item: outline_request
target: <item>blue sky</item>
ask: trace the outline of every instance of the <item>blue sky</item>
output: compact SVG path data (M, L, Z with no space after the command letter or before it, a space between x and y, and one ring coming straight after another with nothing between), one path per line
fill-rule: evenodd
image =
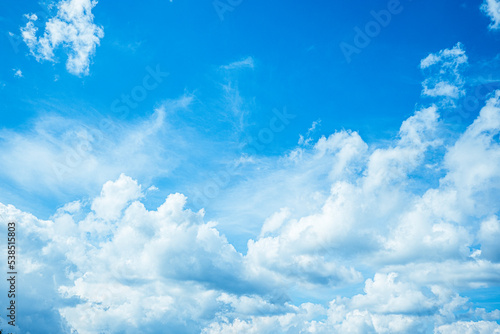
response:
M79 0L0 2L0 113L0 211L3 227L9 219L19 223L20 285L17 333L202 333L407 333L500 332L500 247L499 197L500 193L500 4L499 0L457 1L404 0L323 2L222 0L218 1L157 0L146 3Z

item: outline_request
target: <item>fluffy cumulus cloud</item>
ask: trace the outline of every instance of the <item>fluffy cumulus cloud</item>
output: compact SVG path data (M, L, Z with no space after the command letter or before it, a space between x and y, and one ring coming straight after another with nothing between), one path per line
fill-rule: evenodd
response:
M117 219L123 209L129 201L139 198L141 194L141 187L137 185L137 182L128 177L123 174L121 174L119 179L115 182L108 181L104 185L100 196L93 201L91 208L96 214L97 216L107 220Z
M72 329L82 333L112 332L223 333L499 333L500 310L482 309L460 293L469 289L498 287L500 266L499 224L500 162L500 90L487 101L474 122L451 144L440 137L439 107L433 106L418 110L402 124L398 136L390 145L371 147L355 132L342 131L319 139L313 146L300 148L303 154L290 154L279 160L284 164L327 158L330 162L331 191L316 212L296 217L293 208L280 208L263 223L260 236L248 242L247 253L238 252L212 221L205 221L203 209L197 212L186 209L187 197L172 193L156 210L147 209L141 201L147 195L136 181L125 175L104 184L101 193L90 201L71 202L57 210L48 220L41 220L10 205L0 205L0 213L5 219L17 221L24 243L22 262L26 277L36 287L25 294L33 313L50 302L49 311L24 323L47 327L50 319L60 322L60 332ZM314 298L316 291L324 291L323 302L295 302L292 292L298 289L304 298ZM434 175L437 182L414 185L415 175ZM439 168L428 164L429 152L442 152L438 160ZM365 286L359 293L341 294L339 288Z
M121 332L133 333L144 326L143 332L156 332L167 325L169 333L192 332L185 329L186 323L202 323L204 319L211 319L220 302L221 290L252 293L256 286L242 268L241 256L215 228L215 223L203 223L203 211L194 212L184 209L186 198L180 194L172 194L155 211L148 211L141 202L133 200L141 195L141 190L135 181L123 175L118 180L106 183L101 194L86 205L80 202L73 202L61 208L46 222L9 206L1 205L0 210L3 217L19 222L18 228L29 243L23 250L23 268L32 268L25 272L27 279L36 281L33 292L29 291L27 298L36 301L32 305L41 305L46 297L53 302L76 299L80 302L61 302L64 307L53 309L51 316L60 319L61 328L72 328L80 333ZM35 290L36 286L44 288L38 297ZM112 215L103 217L101 212L111 212Z
M451 328L489 329L496 330L500 329L498 323L485 321L475 322L454 321L456 311L460 311L465 307L467 300L448 290L437 286L433 286L425 289L420 289L414 284L398 281L396 273L376 274L374 278L366 281L363 293L356 295L351 298L343 298L339 297L330 302L327 307L306 303L283 314L278 315L253 317L246 321L238 319L231 323L225 322L214 323L205 329L204 333L366 333L433 333L435 329L444 333L452 333Z
M480 321L478 322L458 322L453 324L443 325L437 328L436 333L441 334L452 334L456 333L471 334L495 334L500 333L500 327L497 323L493 322Z
M500 1L496 0L484 0L483 4L481 5L481 9L485 14L491 18L491 23L489 27L491 30L495 30L500 28Z
M46 22L44 31L41 36L37 36L38 29L35 24L38 19L37 14L27 14L28 23L21 30L23 40L29 48L31 53L38 60L56 61L54 51L61 45L67 52L67 58L66 67L69 72L76 75L88 75L92 56L96 53L96 49L104 35L103 29L95 24L92 10L96 5L98 1L90 0L62 0L57 5L57 14Z
M11 205L0 204L1 228L9 221L16 221L22 249L19 266L23 271L23 308L18 320L22 331L97 333L415 333L500 333L500 309L469 296L471 291L498 291L500 279L500 201L500 90L489 96L476 119L458 136L450 137L440 115L443 105L439 104L419 108L403 122L396 136L388 142L367 144L358 132L342 130L316 140L310 139L272 162L271 177L284 195L269 216L258 223L261 227L249 239L245 251L238 251L215 221L206 219L204 209L189 209L189 198L179 193L168 194L161 204L151 208L145 204L149 194L134 178L123 174L102 182L101 192L92 198L71 202L59 208L47 219L40 219ZM422 69L436 66L453 74L467 61L461 45L422 60ZM140 129L149 131L134 141L143 142L163 126L163 113L159 111L155 117ZM291 184L307 195L297 197L305 209L285 204L286 184ZM44 147L15 136L10 137L36 152ZM253 187L265 194L273 184L266 179ZM270 169L271 163L255 158L251 164ZM7 282L2 280L0 288L5 289ZM317 205L309 205L305 197Z

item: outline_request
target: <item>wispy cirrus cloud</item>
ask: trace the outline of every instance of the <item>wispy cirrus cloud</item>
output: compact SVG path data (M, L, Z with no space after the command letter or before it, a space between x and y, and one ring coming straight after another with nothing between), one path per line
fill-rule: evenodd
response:
M15 186L39 195L43 193L42 189L49 189L52 196L58 197L63 194L71 194L87 192L92 188L125 172L139 178L148 174L147 169L154 168L157 176L166 173L177 165L174 152L182 140L170 133L169 139L172 144L171 153L155 144L164 137L164 133L168 126L164 115L177 107L166 102L148 117L141 120L137 120L134 125L111 118L78 118L67 118L53 114L34 119L26 131L21 132L5 129L0 130L0 151L4 158L0 164L2 170L0 177ZM127 170L122 169L127 164Z
M243 68L249 68L253 69L254 67L254 58L250 56L247 57L238 61L233 62L227 65L224 65L220 67L227 70L233 70Z

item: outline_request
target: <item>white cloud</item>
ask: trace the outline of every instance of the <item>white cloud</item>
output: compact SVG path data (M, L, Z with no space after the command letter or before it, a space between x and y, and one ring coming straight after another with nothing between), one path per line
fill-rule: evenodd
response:
M363 253L380 249L388 220L397 223L396 219L410 198L398 188L424 159L424 153L429 148L441 143L435 136L438 125L438 117L435 106L418 111L401 125L400 137L393 147L376 149L368 156L364 156L366 146L357 133L339 132L327 138L321 138L313 148L315 165L318 165L319 157L324 158L330 169L330 176L333 182L330 193L320 210L297 219L293 219L283 222L289 215L284 212L274 214L265 223L261 233L275 231L280 227L279 231L269 236L249 241L247 259L250 265L268 280L293 280L307 284L341 285L360 281L362 275L348 264L353 253ZM358 169L357 164L365 164L364 171ZM352 177L362 174L357 181L351 182ZM346 259L337 258L342 254ZM361 210L359 203L363 203Z
M255 284L248 281L242 267L241 256L214 227L213 223L203 223L203 211L196 213L184 209L186 198L179 194L171 194L156 211L147 211L141 202L128 202L140 196L140 188L135 181L123 175L117 181L104 184L101 195L94 200L91 207L99 213L107 208L119 222L111 225L105 235L92 227L102 223L102 219L92 212L83 215L87 209L75 203L64 206L48 221L43 221L9 206L0 205L0 214L10 220L18 221L18 228L24 235L17 243L30 242L22 251L28 271L22 271L32 280L38 280L37 286L44 285L44 292L26 294L29 300L48 299L59 304L65 298L77 298L82 301L77 305L60 307L58 311L71 327L81 333L94 333L104 331L132 333L142 326L146 328L162 328L167 321L171 333L177 333L187 319L197 323L205 317L212 318L222 291L251 292ZM117 216L120 209L125 209L122 217Z
M23 76L22 71L19 69L13 69L14 73L14 76L17 77L22 78Z
M320 211L298 219L293 219L294 213L275 212L264 224L266 235L248 245L247 266L255 268L268 281L292 279L296 283L344 284L355 281L356 274L339 265L347 258L347 263L377 263L385 273L367 281L366 294L348 300L349 312L333 327L340 332L370 332L385 333L421 331L430 332L443 321L455 321L455 313L466 307L466 301L455 293L443 290L452 281L459 288L471 289L495 285L498 264L489 261L496 261L498 251L496 246L497 222L495 217L480 224L482 216L497 213L500 207L496 200L500 187L499 155L500 149L497 138L500 128L499 92L489 100L477 119L454 144L449 145L441 161L446 172L436 188L431 187L421 195L414 194L407 183L411 174L429 171L421 170L427 150L441 147L444 143L440 137L437 107L431 107L417 112L401 125L400 137L392 147L372 150L368 156L357 154L341 163L342 171L353 169L362 177L352 179L352 174L333 174L334 185L328 198ZM320 333L329 333L335 330L323 328L311 318L307 321L290 315L235 320L231 323L221 322L210 326L211 332L262 332L269 328L287 331L289 327L279 327L284 318L298 319L300 323L288 322L303 330L314 327ZM327 139L322 137L315 146L317 156L326 156L326 162L335 169L335 163L342 155L340 149L348 147L346 139L356 138L357 134L338 133ZM295 163L311 159L308 150L302 149L291 157ZM476 241L476 234L482 249L489 251L473 255L472 248ZM391 286L389 295L379 295L376 286ZM302 266L303 261L308 261L307 269L302 268L299 275L293 270ZM398 272L403 281L396 283L391 272ZM285 177L296 177L298 170L285 172ZM269 178L279 184L279 172ZM335 272L329 271L328 264L337 264ZM363 153L363 141L354 146ZM366 165L361 171L355 167L361 163ZM313 160L316 168L321 164L321 160ZM383 311L385 306L388 314L374 315ZM381 306L384 296L388 296L387 302ZM411 265L394 266L398 263L410 263ZM315 260L320 261L324 266L317 266ZM431 290L435 297L427 298ZM315 170L314 177L322 177ZM326 275L337 280L327 280Z
M376 274L373 280L369 278L365 284L364 293L356 295L351 298L337 298L332 301L327 308L309 303L305 303L292 309L283 310L282 314L272 315L267 314L249 317L242 315L232 321L222 320L211 324L202 331L207 334L224 333L358 333L469 333L496 333L499 327L497 323L489 321L456 321L455 312L461 312L467 304L467 300L448 290L435 286L428 287L424 291L411 283L397 282L397 275L391 274Z
M497 217L491 217L481 223L480 228L478 235L478 240L481 246L481 255L486 259L496 262L500 262L500 245L497 240L500 240L500 222Z
M23 39L29 48L31 53L38 61L42 60L55 61L55 56L54 51L60 46L67 50L68 59L66 63L66 67L69 72L76 75L88 75L91 59L95 53L97 47L100 43L100 39L104 37L103 29L95 24L92 9L97 5L97 1L91 0L62 0L57 5L58 11L56 16L49 19L46 23L45 29L42 36L37 37L37 28L34 23L39 19L35 14L26 15L29 21L21 30Z
M129 201L137 199L141 197L141 187L137 183L129 177L121 174L118 180L114 182L109 181L104 184L100 196L94 199L91 208L96 214L96 216L107 220L114 220L118 218Z
M442 325L436 329L436 334L453 334L457 333L464 334L496 334L500 333L500 326L497 322L492 322L482 321L476 322L468 321L470 322L461 321L452 324Z
M221 68L228 70L231 70L243 68L248 68L253 69L254 67L254 61L253 57L249 56L248 57L231 63L230 64L221 66Z
M304 138L303 134L299 136L299 139L298 144L301 145L309 145L313 140L313 138L311 138L311 134L315 132L316 128L321 124L321 120L313 121L313 122L311 126L308 130Z
M0 163L2 167L1 176L8 178L12 184L42 195L45 189L50 189L51 194L57 197L67 194L87 194L110 179L116 178L123 172L143 180L151 179L150 169L155 169L155 175L166 174L178 164L174 150L182 149L183 141L179 136L180 129L169 131L168 139L164 137L165 130L170 128L165 119L165 113L169 111L169 105L158 108L149 118L136 121L134 125L104 117L85 121L77 118L65 118L58 116L45 116L34 120L31 126L24 134L5 129L0 131L1 144L0 151L4 158ZM170 143L170 149L166 149L156 144L160 141ZM44 175L43 179L38 175Z
M150 210L144 203L149 193L134 179L116 171L131 164L161 169L165 161L160 151L139 162L132 158L147 144L155 147L159 134L167 127L165 107L136 127L125 127L120 136L101 148L93 145L96 133L90 129L75 130L60 118L48 119L36 124L31 137L3 131L3 137L9 145L2 147L2 155L15 171L10 177L18 177L19 184L40 182L37 172L47 172L42 158L58 158L79 134L86 134L78 147L87 147L89 159L95 163L82 172L74 172L75 183L86 181L94 188L97 169L106 166L116 174L101 182L102 192L89 200L73 201L61 207L46 221L12 207L0 204L0 215L18 221L27 281L35 287L25 295L34 314L45 299L51 302L50 320L63 322L80 333L113 332L133 332L278 333L422 333L464 331L495 331L500 311L487 312L460 294L468 289L497 289L500 266L497 241L499 237L500 149L500 90L490 97L474 122L456 139L443 136L438 105L420 109L402 123L397 138L383 143L366 143L357 132L341 131L322 137L312 145L298 147L279 158L264 159L256 155L245 168L255 168L259 172L247 175L250 192L262 201L244 201L251 211L267 211L264 203L274 210L253 224L258 225L244 252L238 252L215 221L205 221L204 210L194 212L186 208L189 199L178 193L170 194L160 206ZM247 216L234 199L229 206L238 213L230 217ZM245 181L233 189L242 197ZM178 107L183 108L190 104L182 99ZM429 169L429 159L439 167ZM432 56L424 65L436 63ZM364 282L363 293L355 290Z
M456 99L465 94L463 87L465 82L461 74L462 69L469 62L461 43L457 43L452 49L444 49L435 54L430 54L425 58L421 60L420 68L426 72L428 77L422 82L423 88L422 95L433 97L441 97L451 99Z
M496 284L497 277L497 273L500 268L500 263L493 263L487 260L468 258L440 260L430 258L426 261L422 259L409 260L406 264L396 265L388 265L383 268L382 272L397 272L401 278L422 285L437 285L446 286L446 282L453 281L453 284L456 289L469 289L486 288Z
M232 131L228 132L226 136L231 138L229 139L233 141L239 141L241 134L245 131L248 124L248 118L252 105L252 101L248 101L241 95L238 84L239 69L254 69L254 61L253 57L249 56L245 58L226 65L222 65L218 68L225 70L223 71L224 81L221 85L223 97L222 103L217 109L221 108L221 114L223 121L230 123L233 127Z
M489 27L491 30L495 30L500 28L500 1L496 0L484 0L483 4L481 5L481 9L486 15L490 17L492 22L490 23Z
M290 210L287 208L283 208L278 212L274 213L272 216L265 220L261 230L261 237L268 233L274 232L279 229L285 220L286 219L290 216Z
M59 315L78 333L113 332L152 332L167 328L173 333L184 331L188 323L192 332L217 333L315 332L392 333L446 331L455 328L483 328L496 330L493 322L500 314L484 312L475 308L454 290L460 286L489 287L495 280L498 264L492 263L497 250L494 241L498 225L496 218L484 220L474 228L475 215L484 215L477 203L485 200L475 195L500 188L494 181L500 171L488 165L497 163L499 148L495 140L500 127L499 92L489 100L478 118L448 150L442 160L448 170L440 185L419 195L406 185L409 176L425 163L425 151L444 144L438 135L439 124L436 106L420 110L402 124L398 138L386 147L370 148L357 133L343 131L323 138L296 158L284 157L280 163L328 166L326 176L334 185L320 210L295 219L295 210L282 209L263 223L261 238L249 241L247 254L238 253L212 222L204 223L204 211L195 212L185 209L186 196L172 193L157 210L147 210L141 202L141 185L125 175L104 184L101 194L88 204L77 201L63 206L47 221L40 220L11 206L0 205L1 215L18 221L23 234L31 240L24 253L30 281L36 279L46 294L28 294L34 305L41 299L51 295ZM350 297L336 297L327 289L331 302L328 306L306 302L295 307L286 292L298 288L306 296L316 288L349 285L363 280L359 267L374 269L373 278L366 279L364 292ZM473 259L468 248L473 245L476 234L484 253ZM471 166L468 157L458 153L473 144L477 153ZM72 306L64 305L65 298L77 298L79 303ZM492 199L484 205L494 211L500 208ZM474 171L474 178L463 175Z
M396 282L397 274L391 273L387 275L376 274L373 280L369 278L365 284L365 295L356 295L349 301L351 309L368 310L383 314L400 313L406 314L425 313L432 311L435 303L427 298L424 294L417 290L408 283Z
M309 322L312 318L325 313L323 307L309 303L305 303L298 307L292 312L280 315L268 316L261 316L253 317L248 320L236 319L232 322L224 321L217 323L212 323L201 332L204 334L210 334L253 333L311 333L323 333L314 330L315 326Z

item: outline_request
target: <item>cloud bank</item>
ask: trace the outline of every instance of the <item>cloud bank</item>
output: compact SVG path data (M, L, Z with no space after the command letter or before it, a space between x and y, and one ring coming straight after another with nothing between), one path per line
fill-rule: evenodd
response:
M329 162L331 186L329 194L315 212L299 217L293 208L280 208L262 224L261 234L248 241L247 253L238 252L212 221L205 221L204 209L194 212L186 208L187 198L181 194L170 194L157 209L147 209L141 201L147 195L136 181L123 174L116 180L106 182L98 196L88 201L71 202L57 210L48 220L41 220L10 205L0 204L0 213L5 219L17 221L23 249L20 267L25 268L25 280L35 287L26 293L27 314L34 314L46 303L50 304L42 318L21 319L20 324L42 328L53 321L60 323L60 333L72 329L82 333L110 332L142 333L273 333L495 333L500 332L500 311L478 307L461 293L470 289L499 287L500 249L497 244L500 229L498 196L500 192L500 91L495 91L473 123L453 143L446 143L442 135L438 106L432 106L418 110L401 125L398 137L387 145L366 144L357 132L340 131L300 148L303 153L281 157L280 164L301 164L320 157ZM348 294L340 292L349 287L363 290ZM295 291L301 291L301 303L293 298Z

